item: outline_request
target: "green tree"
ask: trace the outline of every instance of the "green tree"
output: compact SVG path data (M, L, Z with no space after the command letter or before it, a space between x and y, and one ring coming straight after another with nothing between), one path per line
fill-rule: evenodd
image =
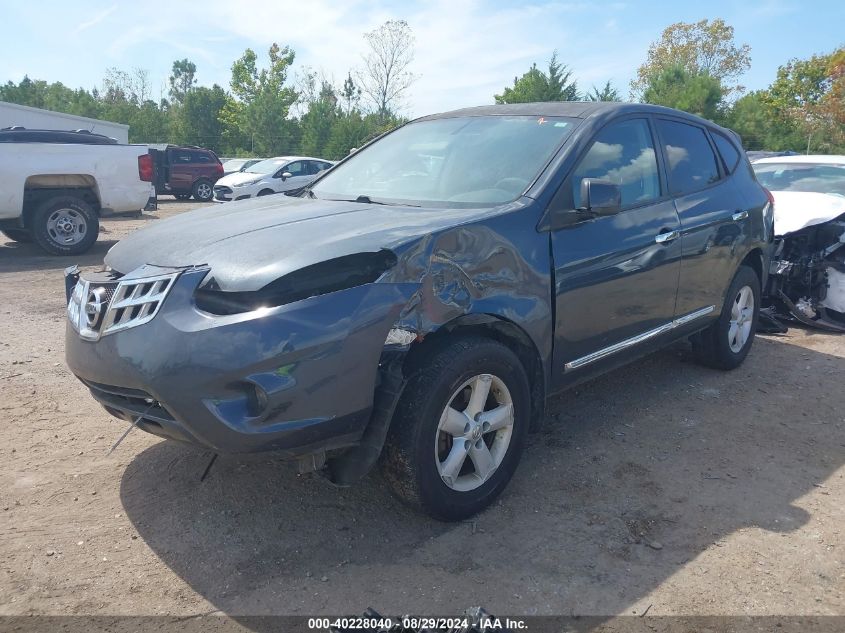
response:
M806 139L799 128L789 120L780 118L766 100L766 91L754 91L743 96L734 102L726 114L725 125L735 131L741 136L745 150L760 150L783 151L788 150L799 151L806 146Z
M300 121L301 138L300 143L301 153L310 156L323 156L331 137L332 129L336 122L337 116L337 97L332 86L327 82L323 80L318 98L310 103L307 112Z
M607 81L603 88L600 90L594 85L592 89L586 96L587 100L595 102L621 102L622 98L617 89L613 87L610 81Z
M221 115L224 125L237 127L241 137L248 138L248 149L258 155L272 156L289 151L294 132L292 123L287 119L290 108L297 99L297 92L291 87L286 85L288 71L295 58L295 52L288 46L281 48L275 42L268 51L268 64L266 68L258 69L256 53L249 48L232 66L231 89L236 99L228 103Z
M495 102L499 104L563 101L576 101L580 99L576 81L570 79L572 72L566 65L558 62L556 50L550 59L547 73L538 69L536 63L521 77L515 78L513 87L505 87L501 95L494 95Z
M211 88L203 87L196 87L184 95L184 100L181 106L174 111L171 130L172 142L206 147L220 153L227 149L224 131L224 122L221 118L221 114L230 102L231 98L221 86L214 84Z
M170 89L169 93L172 101L180 104L184 103L186 95L195 88L196 82L196 65L186 58L181 60L177 60L173 62L171 74L169 78Z
M670 107L689 112L713 120L719 117L719 110L723 96L722 86L718 79L706 73L692 74L680 65L672 65L651 76L643 94L643 102Z
M632 97L641 97L651 82L651 77L671 67L678 65L691 76L705 74L719 80L724 94L743 90L738 86L731 87L730 84L745 72L751 66L750 47L746 44L737 45L734 40L734 28L718 18L713 20L704 20L694 23L675 23L665 28L660 39L650 45L646 61L638 68L637 77L631 84Z
M358 108L362 94L362 90L355 82L350 71L347 78L344 82L339 94L339 97L342 104L343 111L348 115L354 110Z
M817 151L837 151L845 147L845 48L841 48L829 54L813 56L804 60L793 59L778 69L776 78L763 98L781 122L790 123L801 130L806 141L805 150L809 152L815 144Z

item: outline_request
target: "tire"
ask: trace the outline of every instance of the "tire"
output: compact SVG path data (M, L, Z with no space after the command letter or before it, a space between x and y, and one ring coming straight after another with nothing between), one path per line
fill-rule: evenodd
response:
M259 197L263 196L272 195L276 193L275 191L269 189L265 189L260 191L257 195Z
M506 486L517 467L528 430L530 418L530 390L525 370L516 355L501 343L480 337L465 337L445 341L430 353L406 386L390 428L381 460L382 472L398 496L413 507L441 520L452 521L464 519L478 512L493 502ZM481 410L496 427L486 433L481 425L486 420L465 416L465 409L477 409L470 394L484 392L486 386L489 394ZM451 404L454 416L446 417L446 410ZM487 476L482 478L480 465L484 465ZM447 431L450 421L454 432ZM502 414L491 414L494 409Z
M5 229L0 232L12 241L20 243L29 243L33 241L30 231L23 229Z
M693 351L697 361L709 367L725 370L733 369L742 364L751 349L756 331L761 298L760 281L755 271L750 267L743 265L738 270L726 294L725 302L718 320L701 332L692 337ZM754 302L749 306L748 301Z
M194 199L201 202L205 202L210 201L213 197L213 186L208 180L199 180L194 183L192 190L192 194Z
M176 199L179 200L189 200L193 194L189 193L181 193L179 194L173 194Z
M77 196L58 196L44 201L33 213L30 227L33 240L46 252L56 255L76 255L86 252L97 240L99 229L99 219L91 205Z

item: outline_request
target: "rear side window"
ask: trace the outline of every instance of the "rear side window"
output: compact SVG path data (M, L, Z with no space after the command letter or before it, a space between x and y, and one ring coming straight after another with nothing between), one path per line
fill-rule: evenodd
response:
M592 145L573 172L571 183L575 209L581 207L580 193L582 179L587 178L607 180L618 184L621 188L621 206L629 207L660 198L660 185L655 150L648 123L643 119L632 119L607 126L597 134Z
M200 152L192 152L192 162L202 163L206 164L212 162L210 155Z
M679 122L659 119L657 124L667 161L670 191L674 195L681 195L699 190L719 180L719 173L715 156L704 130L698 127Z
M729 173L733 173L738 165L740 158L740 154L732 142L722 135L718 133L713 133L712 137L717 148Z

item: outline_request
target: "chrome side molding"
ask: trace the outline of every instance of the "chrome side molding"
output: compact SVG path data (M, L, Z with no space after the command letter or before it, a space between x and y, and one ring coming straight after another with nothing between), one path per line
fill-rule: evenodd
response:
M582 357L573 360L565 364L565 371L571 371L641 343L712 313L715 309L715 305L710 305L675 319L663 325L635 336Z

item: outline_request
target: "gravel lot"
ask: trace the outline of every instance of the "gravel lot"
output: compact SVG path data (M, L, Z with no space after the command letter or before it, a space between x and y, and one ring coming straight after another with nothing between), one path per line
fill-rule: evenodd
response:
M136 431L110 457L104 454L126 427L103 411L64 366L64 297L62 269L74 261L43 255L35 246L0 243L0 614L272 614L359 613L370 605L383 613L458 613L475 604L501 614L642 614L758 614L845 615L845 338L795 328L783 337L759 337L745 366L729 374L695 366L684 343L569 392L554 403L543 431L532 436L517 475L498 503L473 521L446 525L412 513L392 497L377 473L351 489L336 489L317 475L297 476L290 466L266 457L218 460L205 482L198 481L210 456ZM145 220L105 221L99 243L78 263L96 266L113 242L143 225L199 205L162 200L160 209Z

